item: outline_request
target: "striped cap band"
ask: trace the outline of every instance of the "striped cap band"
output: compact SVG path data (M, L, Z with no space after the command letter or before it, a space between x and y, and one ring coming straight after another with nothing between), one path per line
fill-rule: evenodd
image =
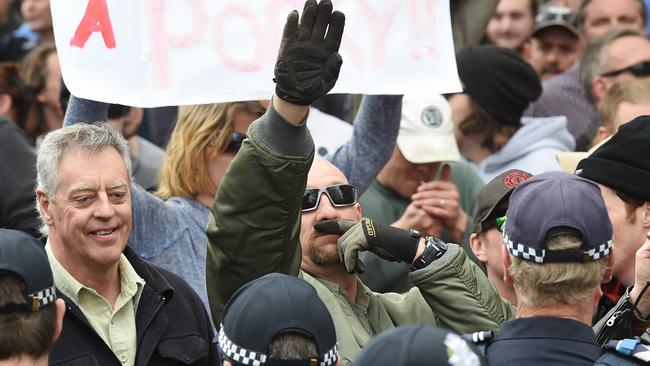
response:
M222 325L219 335L218 340L219 349L231 360L247 366L264 366L269 358L266 354L249 350L238 345L228 338ZM338 359L338 345L336 344L333 348L329 350L322 355L322 359L318 366L331 366L335 365Z

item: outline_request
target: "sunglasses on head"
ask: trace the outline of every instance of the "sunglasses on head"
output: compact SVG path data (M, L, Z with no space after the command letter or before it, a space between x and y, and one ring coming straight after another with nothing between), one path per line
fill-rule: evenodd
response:
M621 69L608 72L601 74L602 77L614 77L626 72L630 73L637 77L645 77L650 76L650 61L643 61Z
M236 154L240 149L243 142L247 137L245 134L238 132L233 132L232 131L231 136L229 143L224 151L225 153L229 153Z
M548 22L551 21L562 21L570 24L577 27L578 22L576 14L572 13L570 9L562 6L550 6L544 11L539 13L536 17L536 23Z
M334 185L323 188L306 189L303 195L302 204L302 212L306 212L314 210L318 207L322 193L325 193L334 207L340 207L351 206L357 203L357 198L356 189L354 186L347 184L342 184L338 185Z

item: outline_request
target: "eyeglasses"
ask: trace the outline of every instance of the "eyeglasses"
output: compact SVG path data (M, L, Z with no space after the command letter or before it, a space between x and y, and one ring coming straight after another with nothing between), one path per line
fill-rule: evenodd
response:
M502 216L495 219L495 225L497 229L499 232L503 232L503 225L504 225L506 220L506 216Z
M325 193L334 207L340 207L351 206L357 203L357 198L356 189L354 186L347 184L341 184L339 185L334 185L318 189L306 189L303 195L302 204L302 212L306 212L314 210L318 207L320 200L321 194Z
M602 77L614 77L623 73L628 72L632 74L636 77L645 77L650 76L650 61L644 61L637 63L622 69L612 71L601 74Z
M236 154L240 149L243 142L247 137L245 134L238 132L235 131L231 133L231 136L230 141L224 152L227 153Z

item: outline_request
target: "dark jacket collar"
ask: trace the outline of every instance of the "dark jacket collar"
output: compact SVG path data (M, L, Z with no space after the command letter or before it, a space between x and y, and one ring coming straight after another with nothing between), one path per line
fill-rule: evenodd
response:
M570 319L554 317L538 317L520 318L504 322L496 339L527 338L551 338L571 340L575 340L583 342L588 342L596 344L594 332L591 327L578 321Z
M146 262L142 259L127 245L123 253L138 275L144 279L147 285L151 286L153 290L168 301L174 296L174 289L171 285L154 266Z

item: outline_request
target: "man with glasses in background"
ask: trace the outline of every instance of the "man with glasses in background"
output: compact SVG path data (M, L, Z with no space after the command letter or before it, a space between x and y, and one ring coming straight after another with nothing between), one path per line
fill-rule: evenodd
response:
M495 329L514 314L513 308L500 298L486 278L457 245L444 243L432 237L422 237L418 232L379 225L368 219L361 220L361 207L356 201L356 194L346 178L333 164L321 159L313 160L314 144L304 122L310 103L328 92L334 85L341 65L338 50L343 30L343 14L332 11L330 0L308 0L299 26L297 11L289 16L275 70L276 91L268 111L250 127L241 149L231 164L221 184L212 209L208 228L207 286L214 322L218 324L225 304L239 287L268 273L279 272L299 276L312 285L330 312L335 325L342 364L349 365L361 348L380 332L405 324L440 324L462 333L488 328ZM359 253L368 250L388 260L406 262L412 266L411 278L416 287L405 295L372 293L356 276L365 268L358 258ZM300 79L287 65L304 63L312 70L323 70ZM311 37L296 38L295 34L307 34Z
M542 96L528 108L523 116L530 117L546 117L562 115L567 116L567 127L576 140L576 151L585 151L595 135L598 124L596 120L597 114L595 106L588 98L581 82L581 75L582 61L573 64L568 70L561 74L544 81ZM645 5L642 0L583 0L578 11L578 25L583 38L586 44L590 44L610 31L617 29L628 29L644 35L647 21ZM634 47L623 51L622 55L627 56L638 52Z
M582 38L577 27L577 16L567 7L550 5L542 9L536 18L536 26L529 42L523 51L523 56L534 68L542 81L568 70L579 58L582 52L583 46Z
M632 30L615 30L607 34L589 46L583 55L580 76L581 82L588 98L594 106L598 106L606 91L617 83L650 76L650 42L644 35Z

